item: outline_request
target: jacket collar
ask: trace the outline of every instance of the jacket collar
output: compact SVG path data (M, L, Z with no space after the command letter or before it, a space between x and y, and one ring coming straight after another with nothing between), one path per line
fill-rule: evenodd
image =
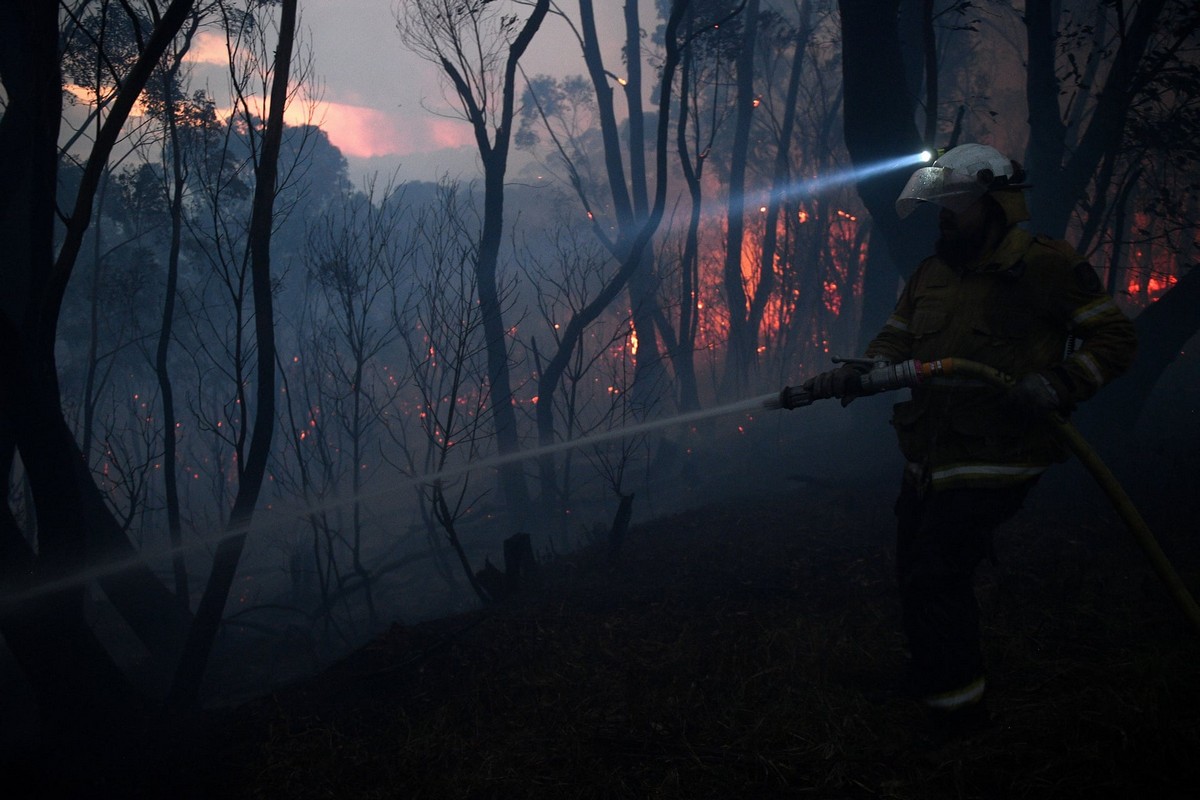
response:
M1018 267L1033 240L1033 236L1023 229L1014 226L1010 228L993 250L963 268L963 272L990 273L1001 273L1012 272Z

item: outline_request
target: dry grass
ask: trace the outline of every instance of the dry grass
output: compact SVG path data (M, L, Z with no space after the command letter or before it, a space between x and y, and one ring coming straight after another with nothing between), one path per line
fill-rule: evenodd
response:
M903 698L872 704L863 691L893 672L904 660L892 580L890 509L801 490L770 502L731 502L634 528L620 564L610 566L599 549L545 564L541 585L499 609L407 627L397 627L312 681L240 708L214 728L204 792L226 798L691 798L770 797L1001 798L1192 797L1200 783L1200 645L1112 514L1079 524L1028 510L1003 530L1000 563L980 573L994 724L970 738L938 744L928 738L919 707ZM1178 562L1190 587L1200 586L1194 551Z

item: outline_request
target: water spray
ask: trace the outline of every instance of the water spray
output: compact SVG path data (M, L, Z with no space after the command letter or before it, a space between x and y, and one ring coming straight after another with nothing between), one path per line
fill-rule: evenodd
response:
M699 410L657 420L651 420L531 449L475 461L418 476L402 478L387 489L330 500L315 506L309 506L293 516L300 518L348 506L353 503L389 497L399 489L420 485L433 485L474 472L639 435L666 428L689 424L711 418L763 408L776 392L712 408ZM227 539L266 531L281 524L281 520L264 521L265 509L256 511L256 521L247 526L183 546L146 549L131 557L93 565L89 568L57 579L40 583L34 588L0 595L0 615L19 604L116 574L142 563L149 558L163 558L200 551L207 552Z

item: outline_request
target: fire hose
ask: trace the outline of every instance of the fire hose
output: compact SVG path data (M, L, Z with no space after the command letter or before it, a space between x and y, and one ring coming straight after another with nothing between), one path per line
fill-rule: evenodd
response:
M1196 631L1200 634L1200 608L1119 482L1073 424L1057 412L1048 412L1047 417L1056 433L1091 474L1108 497L1148 558L1153 568ZM893 364L859 359L835 359L834 363L850 363L864 367L866 371L859 376L860 387L853 395L861 396L921 385L937 377L959 376L982 381L1001 389L1007 389L1015 385L1012 377L985 364L964 359L948 358L931 361L909 360ZM763 403L768 408L796 408L806 406L818 399L802 387L784 387L777 397Z

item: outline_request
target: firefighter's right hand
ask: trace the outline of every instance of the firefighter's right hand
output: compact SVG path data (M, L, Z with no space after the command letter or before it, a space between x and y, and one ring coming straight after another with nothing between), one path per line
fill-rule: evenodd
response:
M1009 391L1009 398L1012 403L1023 410L1036 413L1056 412L1067 410L1061 396L1049 378L1041 372L1033 372L1022 377Z
M858 365L844 364L835 369L823 372L806 381L803 387L810 394L813 399L839 398L843 407L847 406L857 397L861 395L861 376L864 372Z

